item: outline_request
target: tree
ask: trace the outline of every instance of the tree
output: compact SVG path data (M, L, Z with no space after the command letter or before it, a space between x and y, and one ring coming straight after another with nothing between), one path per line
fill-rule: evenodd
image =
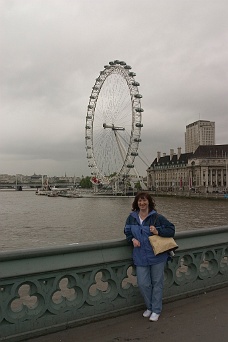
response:
M92 184L90 180L90 178L91 177L87 176L86 177L81 179L80 184L81 188L92 188Z
M138 190L142 190L142 188L139 181L135 184L135 188Z

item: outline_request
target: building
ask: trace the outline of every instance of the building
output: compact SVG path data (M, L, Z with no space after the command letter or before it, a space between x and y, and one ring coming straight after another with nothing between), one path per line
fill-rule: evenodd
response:
M205 120L200 120L195 122L194 122L186 126L185 139L185 151L186 153L195 152L199 145L215 145L215 122L213 122Z
M201 192L226 191L228 190L227 176L228 172L228 145L201 145L193 152L181 154L181 148L178 148L176 155L173 149L170 149L170 155L163 154L162 157L160 152L157 152L157 156L147 170L147 184L149 189L164 191L173 191L194 189Z

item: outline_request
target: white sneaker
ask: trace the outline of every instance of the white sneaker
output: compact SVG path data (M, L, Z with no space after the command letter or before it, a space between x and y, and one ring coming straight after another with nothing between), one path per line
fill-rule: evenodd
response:
M171 250L169 253L171 257L174 257L175 255L174 251Z
M150 321L154 321L152 322L158 321L160 314L152 313L149 319Z
M152 311L151 311L147 309L143 314L143 317L148 318L151 316Z

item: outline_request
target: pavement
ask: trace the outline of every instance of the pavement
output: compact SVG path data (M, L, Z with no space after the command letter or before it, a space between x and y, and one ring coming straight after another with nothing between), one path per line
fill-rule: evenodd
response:
M187 298L164 304L162 314L157 322L151 322L142 316L143 311L136 311L132 313L80 326L55 333L27 340L26 342L120 342L124 342L128 341L133 342L167 342L228 342L228 287Z

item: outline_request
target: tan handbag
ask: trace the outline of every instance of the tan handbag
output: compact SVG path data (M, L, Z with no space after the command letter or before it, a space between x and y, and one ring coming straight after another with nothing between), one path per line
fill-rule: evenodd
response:
M162 237L158 235L151 235L153 236L149 236L149 240L152 247L155 255L165 252L177 250L176 249L179 247L173 237ZM155 226L155 223L158 217L158 214L156 217L153 225Z
M154 236L149 236L149 240L153 249L155 255L168 251L173 251L178 248L178 246L174 239L171 237L163 237L156 235L152 235Z

